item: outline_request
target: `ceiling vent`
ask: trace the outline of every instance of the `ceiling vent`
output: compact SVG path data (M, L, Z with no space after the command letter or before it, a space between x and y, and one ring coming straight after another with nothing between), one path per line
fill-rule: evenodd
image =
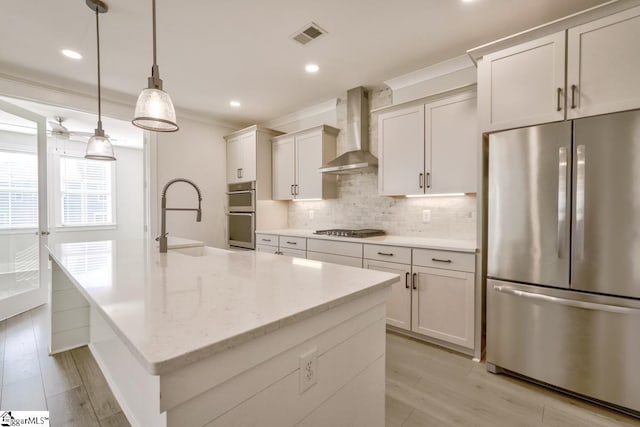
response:
M291 38L297 42L303 45L307 44L311 41L316 39L327 32L324 30L315 23L311 22L310 24L306 25L301 29L292 35Z

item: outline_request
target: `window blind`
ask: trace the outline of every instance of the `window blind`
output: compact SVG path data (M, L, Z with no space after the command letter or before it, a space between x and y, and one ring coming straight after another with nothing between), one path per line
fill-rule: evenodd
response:
M0 229L29 228L38 228L38 175L37 154L7 151L0 151Z
M80 158L60 157L60 170L61 226L84 226L113 224L111 163L102 161L90 160Z

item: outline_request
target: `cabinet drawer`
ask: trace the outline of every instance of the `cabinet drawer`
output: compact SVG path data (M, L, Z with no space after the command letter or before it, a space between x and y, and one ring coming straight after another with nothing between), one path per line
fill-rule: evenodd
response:
M306 258L306 251L304 250L281 248L279 252L282 255L299 258Z
M307 252L307 259L325 262L343 265L362 268L362 258L358 258L354 257L338 255L324 253L314 252Z
M411 250L410 248L382 245L376 245L364 244L364 258L367 259L378 260L397 263L411 264Z
M279 236L279 246L282 250L282 248L286 248L302 250L306 250L306 238L301 237Z
M264 234L256 234L256 244L259 245L265 245L278 247L278 236L274 235Z
M413 249L413 265L423 266L435 268L440 268L452 270L471 272L475 272L475 254L469 253L454 252L423 249Z
M258 244L255 249L258 252L265 252L275 254L278 252L278 248L275 246L264 245Z
M359 243L312 239L307 239L307 251L319 252L329 254L340 255L352 257L362 258L362 249L363 245Z

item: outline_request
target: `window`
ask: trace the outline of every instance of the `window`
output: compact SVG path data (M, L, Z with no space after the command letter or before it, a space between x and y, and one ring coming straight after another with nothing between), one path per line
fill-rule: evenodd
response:
M38 228L38 175L37 154L28 153L0 150L0 229L33 228Z
M109 162L70 157L60 157L60 198L61 216L59 226L91 226L110 225L114 224L112 181L112 163Z

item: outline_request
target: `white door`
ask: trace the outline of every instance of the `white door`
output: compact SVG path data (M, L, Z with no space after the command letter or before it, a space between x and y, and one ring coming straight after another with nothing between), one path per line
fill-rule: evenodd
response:
M483 125L488 125L490 130L498 130L563 120L565 116L565 33L564 31L486 55L479 66L479 88L482 92L483 103L481 110L484 115Z
M230 184L240 182L241 170L242 166L241 165L243 155L241 142L239 137L228 140L226 144L227 166L227 183Z
M430 154L426 161L426 170L430 172L426 191L433 194L452 193L475 193L477 189L477 154L481 141L477 118L477 99L474 93L467 92L425 105L425 138L427 150L430 146Z
M638 84L638 71L640 67L640 49L638 45L640 38L640 7L636 7L568 30L567 63L568 119L633 109L640 107L640 84Z
M364 268L396 274L400 276L399 280L393 283L391 295L386 305L386 316L387 324L407 330L411 330L411 266L404 264L384 262L380 261L364 260Z
M295 141L294 137L288 137L279 139L272 143L272 182L273 200L292 200L293 198L295 179Z
M322 188L323 174L318 171L322 164L323 159L322 146L322 141L323 135L321 131L305 134L296 135L296 150L297 168L296 172L297 178L297 184L296 199L320 199L323 197Z
M378 173L379 191L380 195L408 195L424 193L425 173L424 157L425 153L424 126L424 105L419 105L396 110L382 114L378 117L379 147L379 169Z
M46 248L48 231L46 185L47 168L46 137L46 118L0 100L0 242L0 319L5 319L47 302L49 279L48 252Z
M256 132L250 132L246 134L240 135L227 141L227 184L252 181L256 180Z
M413 266L413 272L415 279L412 301L412 331L467 348L474 348L474 273L432 268Z

